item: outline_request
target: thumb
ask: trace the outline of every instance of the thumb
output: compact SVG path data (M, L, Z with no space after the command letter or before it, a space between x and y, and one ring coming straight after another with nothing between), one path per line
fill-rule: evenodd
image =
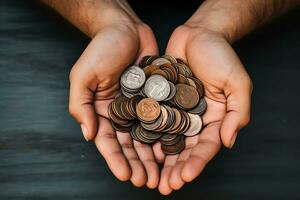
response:
M95 137L98 125L93 101L94 95L93 91L84 84L80 77L78 77L75 75L71 75L72 73L70 75L70 88L69 107L69 111L70 113L76 121L80 124L83 134L84 137L86 141L92 140Z
M224 145L229 148L232 148L234 144L239 130L248 124L250 120L250 110L252 86L250 78L246 83L240 84L240 83L233 86L229 86L229 90L232 92L227 96L227 112L222 123L221 128L221 139Z

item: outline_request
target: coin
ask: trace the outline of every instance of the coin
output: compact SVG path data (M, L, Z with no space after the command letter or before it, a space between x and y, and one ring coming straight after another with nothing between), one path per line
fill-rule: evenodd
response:
M170 89L170 91L169 96L163 101L167 101L171 99L175 96L176 92L176 87L173 83L169 81Z
M131 131L133 123L128 124L130 125L124 126L120 125L115 122L111 120L111 124L114 129L120 132L127 132Z
M163 70L159 69L156 70L151 73L151 75L159 75L163 77L167 80L169 80L169 75L167 74L168 73Z
M137 136L136 133L136 131L138 124L137 124L133 125L133 126L130 132L131 137L135 140L141 142Z
M176 93L174 99L176 104L181 108L185 110L191 109L195 107L198 103L199 102L199 98L197 90L191 86L184 84L177 84L176 87Z
M193 109L188 111L189 112L194 114L203 115L205 112L207 108L207 104L205 99L203 98L202 97L199 101L198 105L194 108Z
M181 114L177 109L173 108L172 109L175 115L174 122L172 128L167 132L170 134L178 133L177 129L180 127L182 121Z
M188 137L194 136L199 133L202 127L202 120L200 116L195 114L188 113L190 120L190 124L189 128L186 132L182 133L186 136L190 136Z
M178 74L177 77L177 82L180 83L185 84L189 84L189 82L186 76L182 75L183 74Z
M144 87L144 91L147 97L153 98L158 101L162 101L168 97L170 92L170 86L167 80L163 77L159 75L151 75L146 82Z
M158 118L158 119L151 123L147 123L141 122L141 125L144 129L149 130L156 130L161 124L163 120L163 116L161 114Z
M161 66L160 65L168 63L171 64L171 63L168 59L164 58L158 58L156 59L150 64L155 65Z
M133 139L142 143L151 144L158 140L162 143L161 148L164 153L171 155L180 153L185 147L185 138L199 134L202 128L202 120L201 116L205 113L207 106L205 99L203 98L204 92L204 88L201 81L195 77L187 64L182 60L169 55L165 55L161 57L148 55L142 58L138 66L131 66L122 74L120 82L121 87L120 92L113 101L109 105L108 110L108 114L111 120L111 124L114 129L121 132L129 132Z
M146 77L144 72L140 67L136 66L131 66L125 71L121 77L121 86L122 86L128 89L132 89L133 90L138 89L143 86L144 83L146 79Z
M197 89L196 83L190 78L187 78L188 83L191 87L192 86Z
M136 107L136 111L138 118L144 122L149 123L150 123L156 120L159 116L161 112L160 106L157 101L156 101L152 98L144 98L138 103Z
M174 83L178 82L177 81L177 78L178 72L174 66L170 64L164 64L160 66L161 69L166 71L171 75L170 77L170 81Z
M128 124L129 120L126 120L118 117L118 115L117 117L113 111L112 106L112 104L115 102L113 102L109 104L108 113L109 116L111 120L120 125L123 125Z
M156 70L160 69L160 67L156 65L149 65L144 68L143 69L146 76L148 77Z
M173 63L177 63L177 61L175 57L168 55L163 55L162 58L164 58L168 60L173 64Z
M141 60L139 64L140 67L143 68L151 64L154 60L158 58L158 56L156 55L147 55L149 56L144 56Z
M200 99L204 94L204 87L201 81L198 79L194 77L189 78L192 79L194 82L196 86L196 88L198 92Z
M149 144L154 142L157 141L153 139L149 139L144 136L143 129L141 125L139 123L136 128L135 135L136 133L136 137L139 138L137 139L144 143L148 143Z
M160 141L163 143L161 144L170 145L177 143L179 141L174 140L180 137L178 137L179 135L164 134L160 139Z
M166 145L162 144L161 148L164 153L168 155L172 155L177 154L183 151L185 147L185 138L181 135L179 135L180 139L176 144L172 145Z
M142 127L140 129L142 137L147 139L150 140L155 141L159 139L163 134L162 133L158 133L148 130L147 130Z

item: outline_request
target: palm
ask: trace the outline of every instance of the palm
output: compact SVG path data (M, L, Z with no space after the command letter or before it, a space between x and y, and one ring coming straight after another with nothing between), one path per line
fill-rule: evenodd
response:
M158 169L151 147L142 144L138 142L134 142L128 133L122 133L114 130L111 125L108 119L108 104L112 101L119 90L119 79L124 69L132 63L136 62L143 56L147 54L157 54L157 48L154 37L150 29L142 25L138 25L138 37L133 39L132 35L114 28L109 30L100 32L91 43L85 52L89 61L91 69L86 71L95 73L90 75L97 78L94 90L94 104L96 112L98 115L98 130L94 141L97 147L105 159L109 167L118 179L122 180L126 180L130 179L135 186L142 186L146 183L148 187L152 188L157 186L159 176ZM144 46L147 40L147 47ZM139 36L142 34L143 38ZM152 44L148 44L152 41Z
M185 182L189 182L199 175L205 166L217 153L221 147L222 143L220 134L221 126L225 116L228 111L227 107L230 100L230 95L226 95L226 86L232 75L232 67L238 60L237 56L230 46L225 40L210 34L197 35L191 39L190 35L194 31L187 27L182 27L174 32L168 44L167 53L176 57L179 57L187 61L196 77L202 81L205 88L205 97L208 107L203 119L204 128L200 134L186 139L186 149L177 155L166 156L163 170L162 170L159 188L163 194L168 194L174 189L178 189L182 187Z

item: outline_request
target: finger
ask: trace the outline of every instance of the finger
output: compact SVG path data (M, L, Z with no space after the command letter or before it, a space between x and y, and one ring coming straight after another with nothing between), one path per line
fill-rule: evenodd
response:
M175 56L173 57L184 59L182 60L186 61L185 52L186 37L181 37L189 35L182 32L185 30L179 27L177 28L176 28L169 40L167 46L165 54Z
M166 195L170 194L172 192L172 188L170 187L168 182L169 180L172 169L175 164L178 157L178 155L167 155L165 161L163 168L161 172L161 176L158 188L161 194Z
M197 135L193 137L187 137L185 140L186 146L184 151L180 153L178 158L173 168L172 169L169 181L169 185L172 189L177 190L178 190L184 185L185 181L182 179L181 174L185 162L189 157L192 151L192 148L198 143L199 135Z
M109 104L114 100L111 99L107 100L95 101L94 104L95 110L97 114L106 118L109 118L108 111Z
M130 179L131 175L131 170L126 158L125 157L123 153L120 145L116 137L116 133L115 132L111 126L110 121L103 117L98 117L99 121L101 125L96 136L94 141L99 151L107 162L108 166L112 172L118 179L122 181L126 181Z
M138 52L138 57L136 60L135 64L138 64L142 58L143 57L149 55L159 55L159 52L157 44L156 39L150 27L146 25L144 25L140 27L139 32L140 37L143 38L140 42L140 52Z
M135 185L137 187L141 187L146 184L147 178L147 176L144 167L135 150L133 147L133 142L131 137L129 133L125 133L119 132L117 130L117 137L122 149L124 154L128 161L131 168L132 173L130 179L134 186Z
M166 156L163 152L161 148L161 144L158 140L158 142L154 143L153 147L151 148L153 148L153 152L156 160L158 163L163 163L165 159Z
M232 148L234 144L239 130L248 124L250 120L250 113L251 95L252 87L250 82L246 82L246 83L241 84L238 86L229 86L231 93L227 98L227 107L226 114L221 127L221 138L224 145L229 148Z
M97 131L97 119L93 103L94 94L92 90L91 89L86 87L82 80L81 76L78 75L78 73L73 71L72 76L70 73L70 89L69 108L69 112L80 125L85 139L86 139L86 141L92 140L94 138Z
M183 181L188 182L192 181L195 178L201 173L207 163L216 155L219 150L221 146L221 143L219 135L220 125L218 124L210 124L205 128L199 136L198 144L194 147L193 148L191 153L189 157L186 161L183 167L181 174Z
M152 189L156 188L158 186L159 178L159 171L157 163L156 164L154 156L151 146L142 143L137 141L134 141L134 146L137 153L139 157L145 168L147 175L148 179L146 184L147 186L148 187Z

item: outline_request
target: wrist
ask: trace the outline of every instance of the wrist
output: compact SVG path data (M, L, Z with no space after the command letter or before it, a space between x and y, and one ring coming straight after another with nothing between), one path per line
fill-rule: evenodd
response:
M256 27L258 23L258 19L248 11L249 7L247 7L245 2L233 1L229 4L228 1L210 0L204 2L191 18L184 24L191 27L198 27L207 31L210 32L221 35L230 43L232 43L240 38L252 30Z
M125 24L125 25L129 26L135 23L140 23L140 21L132 9L131 9L126 0L83 0L66 0L62 1L58 0L42 0L45 4L51 7L59 13L66 19L88 36L92 38L103 28L114 24L119 25Z
M109 1L105 3L102 4L104 4L101 10L97 10L94 15L93 13L91 17L92 18L96 19L94 20L88 20L88 23L89 31L87 35L91 37L92 38L102 29L106 27L116 26L121 27L125 27L129 30L134 30L137 23L138 24L142 24L142 21L138 18L134 12L127 3L127 1L123 1L113 0L114 1Z

